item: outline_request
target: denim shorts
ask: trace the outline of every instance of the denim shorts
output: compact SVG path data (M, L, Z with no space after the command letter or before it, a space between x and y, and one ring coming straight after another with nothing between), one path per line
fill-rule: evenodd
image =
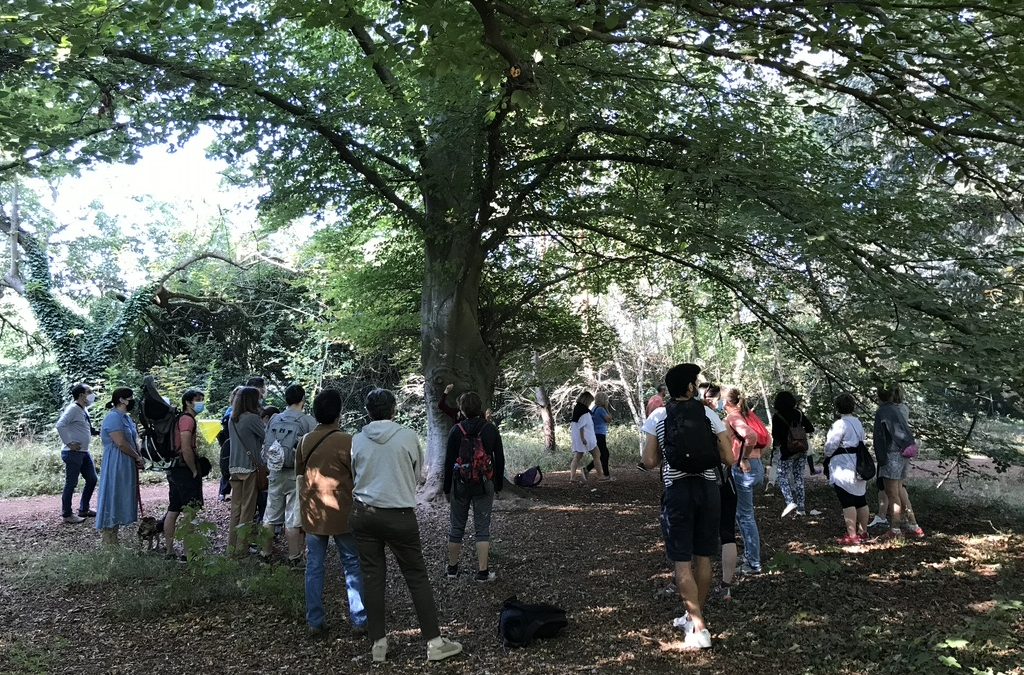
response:
M676 479L663 492L660 521L668 558L674 562L689 562L693 556L710 557L718 551L720 544L720 493L718 484L703 477L698 476Z
M898 452L888 452L886 458L886 464L879 468L879 476L884 479L893 480L904 480L908 477L910 465L910 460L904 457Z

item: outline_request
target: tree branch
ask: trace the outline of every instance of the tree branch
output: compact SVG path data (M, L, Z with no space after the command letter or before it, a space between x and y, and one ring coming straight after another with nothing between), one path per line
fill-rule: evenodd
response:
M414 223L421 224L424 216L389 186L383 176L357 156L353 150L358 145L350 133L333 128L304 106L289 100L251 82L241 82L229 77L170 61L132 49L113 49L106 52L108 57L123 59L145 66L165 70L179 77L200 83L217 85L254 96L270 105L275 109L288 115L300 126L319 135L331 146L342 161L365 180L381 197L392 204Z

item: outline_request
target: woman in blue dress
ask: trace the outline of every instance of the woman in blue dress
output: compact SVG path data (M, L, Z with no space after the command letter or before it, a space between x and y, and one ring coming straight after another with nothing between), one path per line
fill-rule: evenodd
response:
M138 520L138 471L145 466L139 451L139 439L136 425L129 415L134 408L133 391L129 388L118 388L113 393L111 400L105 407L110 410L102 424L101 437L104 449L99 485L99 492L95 527L100 530L103 545L117 545L118 527L132 524Z

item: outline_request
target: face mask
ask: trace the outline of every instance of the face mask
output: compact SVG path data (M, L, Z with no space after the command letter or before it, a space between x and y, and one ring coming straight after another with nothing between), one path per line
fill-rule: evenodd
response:
M205 403L200 401L201 402L195 402L194 405L194 409L197 414L205 411Z
M725 411L725 404L724 400L719 399L717 407L717 412L721 413Z
M91 405L90 406L94 404L96 400L96 395L93 393L91 393L87 395L86 401L87 405Z
M130 399L127 401L126 412L132 412L134 408L135 403L133 399Z

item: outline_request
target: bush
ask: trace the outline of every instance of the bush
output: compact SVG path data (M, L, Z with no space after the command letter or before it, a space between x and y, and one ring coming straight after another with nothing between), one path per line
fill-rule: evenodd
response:
M567 470L571 459L571 445L568 426L559 424L556 428L557 451L553 454L547 452L544 447L543 432L540 428L525 430L501 429L506 459L506 473L509 478L530 467L537 465L545 472ZM636 428L628 425L618 425L609 427L608 443L611 467L632 467L639 461L640 433Z
M56 421L56 413L67 400L67 392L63 392L59 370L53 364L25 366L21 363L0 368L0 379L3 383L0 393L0 439L30 437L45 432Z

